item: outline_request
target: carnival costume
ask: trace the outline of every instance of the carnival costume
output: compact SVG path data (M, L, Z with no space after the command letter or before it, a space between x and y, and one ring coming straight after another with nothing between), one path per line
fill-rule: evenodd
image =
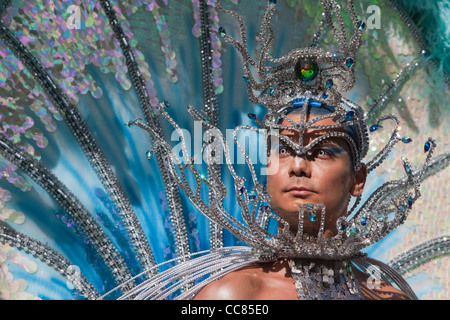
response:
M386 37L399 31L390 24L383 32L357 16L353 1L324 0L316 5L298 2L252 1L252 18L262 22L251 38L239 5L217 1L145 1L117 3L107 1L34 5L4 1L0 35L3 69L0 150L2 157L2 211L0 231L3 294L10 298L42 297L49 299L83 298L90 299L190 299L207 284L252 263L288 259L299 299L363 299L351 268L357 268L402 290L413 300L418 296L401 275L434 260L446 262L449 244L444 221L440 232L412 244L386 264L368 257L368 247L381 248L386 235L408 238L405 222L422 200L420 185L442 174L445 183L435 189L448 188L448 152L433 153L447 146L433 129L445 130L447 109L431 105L426 111L431 115L441 112L442 119L427 119L432 123L423 127L426 116L407 105L418 98L408 91L408 100L403 97L414 77L422 69L428 70L420 75L430 81L433 94L423 100L447 99L448 77L438 58L429 50L405 12L394 1L379 5L396 9L392 12L408 31L396 41L412 38L406 46L417 53L403 60L384 47L371 51L370 44L389 42ZM295 235L271 207L263 177L265 168L246 147L241 138L242 131L259 142L257 151L267 152L269 135L292 148L297 155L304 155L327 138L340 137L349 144L355 171L365 162L369 173L379 176L363 195L350 201L348 214L337 220L338 235L323 238L326 206L306 204L299 207L299 226ZM291 129L300 133L310 129L332 129L303 146L278 132ZM364 72L378 66L368 59L382 51L393 63L379 62L396 75L390 82L383 74L363 78ZM146 15L154 16L158 35L141 33L139 46L133 34L145 23ZM299 28L276 29L283 21L273 21L274 17L289 14L310 16L292 23ZM193 16L192 33L197 42L182 40L186 13L190 10ZM304 218L320 225L317 236L303 234ZM360 101L370 87L378 87L378 97ZM44 136L42 127L51 132L56 130L55 119L63 123L54 137ZM394 162L403 173L397 178L387 177ZM307 117L308 108L328 110L312 119ZM191 133L202 136L201 147L191 146ZM293 109L302 109L299 123L287 116ZM113 71L121 89L112 86L108 73ZM47 10L42 22L33 24L31 18ZM424 154L410 162L402 153ZM420 124L415 137L399 134L414 129ZM333 119L333 125L317 125L318 120ZM411 147L397 152L393 148L396 144ZM245 98L255 105L241 108ZM401 128L399 116L406 121L408 128ZM391 162L386 172L380 169L385 162ZM35 124L28 107L41 122ZM149 35L148 46L138 49ZM68 145L66 138L72 134L75 139ZM231 129L226 137L219 128ZM195 49L201 59L191 58ZM294 40L309 44L301 48ZM307 28L315 28L310 39ZM361 59L363 48L370 53ZM392 107L392 114L380 115ZM31 139L43 152L34 149ZM123 13L133 17L128 23ZM77 96L89 91L92 96ZM287 39L278 43L280 34Z

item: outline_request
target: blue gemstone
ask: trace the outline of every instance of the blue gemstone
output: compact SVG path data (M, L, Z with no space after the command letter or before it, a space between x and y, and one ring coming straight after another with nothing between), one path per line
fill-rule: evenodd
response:
M164 108L165 106L167 108L171 106L169 105L168 101L164 100L166 101L163 101Z
M409 174L411 174L412 171L409 165L404 165L405 171Z
M225 37L226 36L226 32L225 28L221 27L219 27L218 31L221 37Z
M332 79L328 79L326 82L326 87L328 88L332 88L334 84L333 80Z
M421 56L428 58L431 54L431 52L429 50L425 49L423 50L422 50L421 54L423 55Z
M327 94L323 94L322 98L324 99L328 98L328 95Z
M413 140L408 137L403 137L402 140L403 143L408 143L413 142L411 141Z
M400 206L399 208L404 214L406 211L406 209L402 206Z
M364 31L366 27L366 24L362 21L361 20L357 22L357 27L360 31Z
M317 217L315 213L311 211L308 213L308 216L309 220L314 222L315 220L316 222Z
M342 231L345 231L347 227L348 226L344 223L342 223L340 227L341 232Z
M369 128L370 133L371 132L373 132L377 130L379 126L377 124L375 124L373 125Z
M429 151L431 147L431 145L429 141L427 141L424 146L424 151L425 153Z
M244 82L249 83L250 81L249 77L245 76L243 76L243 78Z
M350 68L351 67L352 67L354 63L354 59L352 58L347 58L346 61L346 66Z
M367 223L367 218L366 217L362 217L360 221L361 225L365 226Z
M276 5L277 1L278 0L269 0L269 4L272 5Z
M243 187L239 189L241 195L244 194L245 190L245 187Z
M350 121L354 116L354 111L348 111L345 118L345 121Z
M253 113L248 113L248 117L253 120L256 119L256 115Z
M267 90L267 92L269 95L273 95L275 91L273 88L271 88Z
M251 200L255 200L256 198L257 192L255 191L251 191L249 194L250 201Z
M412 206L414 202L415 201L411 198L413 197L409 197L408 202L409 207L413 207Z

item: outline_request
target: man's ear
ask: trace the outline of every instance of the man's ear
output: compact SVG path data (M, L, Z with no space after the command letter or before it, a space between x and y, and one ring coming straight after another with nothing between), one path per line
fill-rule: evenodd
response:
M367 168L365 164L361 162L361 167L358 171L354 172L354 179L353 184L350 190L350 194L355 197L356 197L362 194L365 184L367 176Z

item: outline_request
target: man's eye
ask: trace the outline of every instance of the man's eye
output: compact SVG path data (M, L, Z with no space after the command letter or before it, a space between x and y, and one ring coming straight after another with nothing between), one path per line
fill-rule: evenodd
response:
M314 153L315 156L321 158L330 158L333 154L329 150L320 148L321 149L317 149Z
M291 148L290 148L286 146L281 146L278 150L279 155L284 156L290 155L291 153Z

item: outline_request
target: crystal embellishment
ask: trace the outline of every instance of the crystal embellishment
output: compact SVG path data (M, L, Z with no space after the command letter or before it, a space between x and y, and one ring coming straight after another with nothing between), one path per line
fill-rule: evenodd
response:
M326 87L330 89L331 88L333 87L334 83L332 79L328 79L326 82Z
M226 36L226 32L225 28L221 27L220 28L219 26L218 31L221 37L225 37Z
M354 63L354 59L349 57L349 58L346 59L346 65L348 68L352 67Z
M361 19L360 21L357 22L357 27L360 31L364 31L366 27L365 21L364 23Z
M309 213L308 211L308 216L309 220L314 222L315 220L316 222L317 218L316 214L312 211L310 211Z
M294 69L295 73L295 74L300 81L305 82L309 82L315 79L319 73L319 67L317 63L314 59L310 58L306 58L304 59L299 59L296 64Z
M351 111L347 112L345 119L346 122L351 120L354 116L355 115L354 111Z
M402 140L402 142L406 144L412 142L412 139L408 137L403 137Z

